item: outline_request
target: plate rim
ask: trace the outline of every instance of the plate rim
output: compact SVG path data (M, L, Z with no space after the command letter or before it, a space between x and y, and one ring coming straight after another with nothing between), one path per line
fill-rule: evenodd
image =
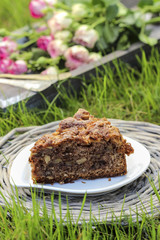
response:
M54 187L54 185L48 184L47 185L43 184L34 184L30 182L22 184L15 184L12 177L13 165L15 164L16 160L20 154L28 148L33 146L35 142L30 143L32 144L27 145L18 153L14 159L10 168L10 174L9 179L12 186L27 188L34 188L46 190L52 192L50 191L57 193L55 192L60 192L66 194L83 195L86 193L89 195L105 194L105 193L113 191L121 188L122 187L127 185L140 177L147 169L150 163L151 156L147 148L142 144L136 140L133 139L124 135L122 135L125 140L126 138L127 142L135 142L137 145L137 143L146 151L147 157L147 162L144 168L136 175L132 178L127 179L129 180L124 179L124 180L117 183L116 184L115 186L113 185L101 188L95 190L94 188L92 189L85 190L65 189L57 187ZM104 179L108 180L110 178L108 177L106 178L97 178L100 179ZM116 176L118 177L122 177L127 176L127 174L122 176ZM82 181L88 181L85 179L79 179ZM91 179L93 180L88 180L91 181L95 181L98 179ZM71 183L73 184L77 181L76 179L74 183Z

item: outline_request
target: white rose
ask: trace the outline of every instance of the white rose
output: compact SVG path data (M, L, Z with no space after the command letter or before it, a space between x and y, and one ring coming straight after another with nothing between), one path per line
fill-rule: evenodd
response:
M68 12L64 11L59 11L61 12L57 12L55 15L55 19L56 23L60 25L62 28L62 29L66 29L67 28L72 24L72 20L69 15Z
M56 38L54 39L59 39L63 41L70 41L72 39L72 35L70 31L66 30L65 30L55 33L54 37Z
M40 73L43 75L53 75L57 76L58 75L58 71L56 67L48 67L47 69Z
M71 70L75 69L84 64L88 62L89 54L88 50L85 47L76 45L77 46L75 46L68 48L64 55L66 59L66 64L65 62L66 67L67 67Z
M81 3L76 3L78 4L74 4L72 7L72 14L76 19L80 19L86 16L88 12L86 5L85 5Z
M91 28L87 25L81 25L77 30L75 33L75 35L73 39L74 42L81 45L85 46L89 48L93 48L99 37L98 32L94 29L89 29Z
M64 11L58 11L60 12L56 12L52 18L48 20L48 25L50 29L52 34L54 34L58 31L60 31L64 29L66 29L72 24L72 20L69 15L68 12Z
M48 52L52 58L55 58L64 54L67 48L67 45L65 44L64 43L62 40L57 40L59 39L55 40L54 40L49 43L47 49Z
M88 61L89 63L92 62L100 60L102 57L100 53L95 53L93 52L89 54L89 58Z

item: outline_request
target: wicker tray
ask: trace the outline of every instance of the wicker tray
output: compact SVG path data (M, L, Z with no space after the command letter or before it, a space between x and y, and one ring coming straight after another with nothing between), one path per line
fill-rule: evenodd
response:
M110 119L113 125L117 126L120 129L121 133L142 143L149 151L151 155L151 162L148 169L143 175L133 182L119 189L101 196L87 196L80 221L84 218L88 222L90 218L90 202L92 207L92 215L100 221L105 220L107 215L107 221L109 222L117 218L125 219L125 215L132 215L133 220L137 220L137 211L139 220L141 219L141 214L145 212L145 213L150 215L157 212L156 208L160 209L159 201L150 184L148 178L152 178L157 189L159 192L158 173L160 169L160 147L159 143L160 139L160 126L143 122L138 122L126 121ZM0 156L0 179L1 191L9 203L14 193L9 181L9 172L11 164L15 157L25 146L38 139L41 135L55 131L59 122L54 122L41 126L14 129L4 137L0 139L0 145L2 153ZM82 205L83 197L69 196L68 197L69 206L73 215L73 220L77 219ZM18 188L18 194L23 199L27 199L23 203L27 209L32 209L32 201L30 189L22 188ZM62 217L64 217L67 212L67 205L66 196L61 196L62 208ZM51 193L46 193L46 203L49 213L52 209L51 200ZM54 196L54 202L55 210L57 214L57 218L59 218L59 209L58 196ZM0 204L5 206L5 200L0 196ZM44 204L40 200L40 196L37 196L37 202L39 199L40 205ZM154 210L150 204L152 194L152 202L154 206ZM6 157L8 161L6 164Z

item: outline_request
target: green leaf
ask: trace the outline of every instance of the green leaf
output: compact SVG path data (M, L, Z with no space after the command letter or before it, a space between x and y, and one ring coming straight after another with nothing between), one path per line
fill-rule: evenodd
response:
M118 17L120 17L126 15L128 11L128 9L124 4L120 3L119 3L117 4L118 8Z
M101 3L101 1L99 0L92 0L92 5L96 5Z
M15 52L10 55L10 58L13 60L22 60L20 59L27 61L28 61L32 58L33 54L31 50L31 52L25 51L22 52L18 53L20 52Z
M130 47L130 42L127 35L126 34L126 33L122 35L119 40L117 44L117 50L124 50Z
M48 66L55 66L53 65L58 64L59 60L59 58L58 57L54 59L53 59L49 57L45 57L41 56L43 57L38 58L36 62L36 64L40 66L42 68L46 68Z
M108 48L108 45L103 37L100 37L96 44L96 45L99 50L103 50Z
M117 15L118 13L118 9L117 5L112 5L108 7L106 11L106 17L108 21L110 21L114 19Z
M42 56L48 56L48 53L47 52L42 50L38 48L34 48L32 49L33 57L32 55L32 60L36 60Z
M136 22L135 16L134 12L130 11L129 10L126 16L125 16L121 19L121 23L123 23L127 25L134 25Z
M103 36L104 24L100 24L96 26L95 29L98 33L100 37Z
M143 7L143 12L145 13L149 12L154 13L158 13L159 15L160 9L160 1L156 2L155 1L154 5L150 6L152 5L148 6L150 5L146 6Z
M21 59L28 61L32 58L33 54L31 50L31 52L28 52L24 51L24 53L23 51L19 57Z
M140 12L135 12L134 14L135 22L135 26L139 28L142 28L143 27L145 22L144 18L144 14L143 16Z
M145 24L151 24L160 23L160 16L156 17L155 17L145 22Z
M155 46L153 45L157 44L158 41L156 40L158 39L152 38L148 36L143 32L142 31L139 35L139 37L140 41L141 41L151 46Z
M139 7L143 8L144 6L153 5L153 0L140 0L140 2L138 4Z
M102 0L107 8L108 6L117 4L119 1L120 0Z
M103 31L104 39L105 39L107 43L114 43L117 39L119 35L119 28L118 26L110 25L109 26L108 22L106 22L104 28L104 33Z

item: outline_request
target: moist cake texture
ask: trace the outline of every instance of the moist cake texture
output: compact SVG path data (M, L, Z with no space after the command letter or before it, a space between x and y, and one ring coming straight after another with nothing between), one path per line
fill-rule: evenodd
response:
M132 147L122 136L118 128L111 125L111 123L105 118L96 118L87 111L83 109L79 109L77 113L72 117L67 118L61 121L58 128L54 133L45 135L37 141L31 150L29 161L31 165L32 173L32 178L35 183L64 183L73 182L79 178L86 179L92 179L124 175L127 173L126 154L129 155L134 152Z

